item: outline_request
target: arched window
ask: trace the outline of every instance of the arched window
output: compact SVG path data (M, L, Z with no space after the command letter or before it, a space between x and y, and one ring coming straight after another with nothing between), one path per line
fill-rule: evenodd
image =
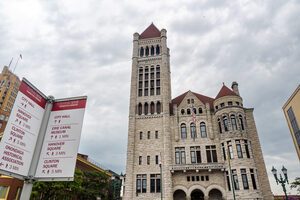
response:
M147 46L146 48L145 55L148 56L149 56L149 47Z
M190 115L191 113L190 109L187 109L187 114Z
M143 57L144 55L144 48L142 46L140 49L140 57Z
M186 139L187 137L186 125L184 123L182 124L181 125L181 137L182 139Z
M223 133L222 132L221 120L219 118L218 121L219 133Z
M194 123L192 123L190 124L191 138L197 138L196 127Z
M223 116L223 122L225 131L229 131L228 120L226 116Z
M161 112L161 105L159 101L157 103L157 114L160 114Z
M199 110L199 114L202 114L203 113L202 108L197 109Z
M145 103L144 106L144 114L147 115L148 113L149 108L148 107L148 103Z
M193 111L196 115L197 113L197 112L196 108L193 107Z
M184 115L185 111L184 109L181 109L181 114Z
M204 122L201 122L200 125L201 137L207 137L206 128L206 126Z
M151 114L154 114L154 109L155 111L154 107L154 103L152 101L150 105L150 110Z
M140 102L138 105L138 115L141 115L142 113L142 104Z
M231 120L232 128L233 130L237 130L237 125L235 115L232 115L230 116Z
M151 46L151 56L155 55L154 54L154 46Z
M156 47L156 55L159 55L160 53L160 48L158 44Z
M239 115L239 122L240 130L244 130L244 128L243 119L241 115Z

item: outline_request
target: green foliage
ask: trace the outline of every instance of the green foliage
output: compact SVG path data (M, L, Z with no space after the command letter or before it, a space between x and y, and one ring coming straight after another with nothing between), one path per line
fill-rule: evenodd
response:
M294 181L292 182L290 187L292 188L290 189L296 188L297 192L300 193L300 177L296 177Z
M100 196L102 200L107 200L107 194L109 187L109 179L107 175L103 173L95 171L93 172L83 172L76 169L74 176L74 181L58 182L37 182L34 184L31 196L31 200L51 200L55 199L64 200L70 200L75 199L80 200L91 199L95 199Z

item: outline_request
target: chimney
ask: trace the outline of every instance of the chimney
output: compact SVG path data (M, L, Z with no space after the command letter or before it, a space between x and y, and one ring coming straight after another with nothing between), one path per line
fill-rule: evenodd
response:
M238 84L235 80L233 83L232 81L232 86L231 87L234 92L239 96L240 96L238 88Z

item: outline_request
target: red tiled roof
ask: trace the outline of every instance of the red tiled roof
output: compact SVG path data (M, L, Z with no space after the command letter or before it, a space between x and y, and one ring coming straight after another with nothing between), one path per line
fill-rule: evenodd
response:
M217 99L224 96L230 96L235 95L233 96L238 96L238 95L226 86L225 86L224 82L223 85L217 96L214 98Z
M197 93L192 92L192 94L194 94L201 102L205 104L205 103L209 103L210 104L210 108L213 109L213 103L214 99ZM182 101L186 95L187 95L188 91L178 96L171 101L170 108L170 113L173 114L173 105L176 104L178 106Z
M156 26L152 23L139 37L139 39L145 39L149 38L160 37L161 35L160 31L158 30Z

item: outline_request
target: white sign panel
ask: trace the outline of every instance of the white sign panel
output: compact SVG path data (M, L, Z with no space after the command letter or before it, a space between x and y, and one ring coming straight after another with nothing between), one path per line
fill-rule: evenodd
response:
M52 110L50 116L46 133L35 177L38 178L62 178L73 177L74 173L80 139L81 132L86 102L86 99L82 99L78 100L72 100L60 102L54 102Z
M19 91L12 110L0 145L0 169L16 174L23 176L27 176L28 174L38 135L42 120L46 104L46 100L26 83L23 80L20 86Z

